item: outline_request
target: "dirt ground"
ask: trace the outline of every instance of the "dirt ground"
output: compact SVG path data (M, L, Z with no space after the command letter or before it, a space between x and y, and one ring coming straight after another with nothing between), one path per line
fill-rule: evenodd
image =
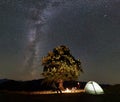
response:
M118 94L111 94L97 95L93 95L87 94L83 92L74 93L70 93L56 94L58 93L52 94L21 94L15 93L5 92L1 92L0 95L0 102L120 102L120 95Z

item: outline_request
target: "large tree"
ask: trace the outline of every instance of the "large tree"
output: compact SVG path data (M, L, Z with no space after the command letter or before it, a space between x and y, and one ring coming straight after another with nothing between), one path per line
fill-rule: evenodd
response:
M60 46L59 46L53 49L53 51L48 52L48 55L42 58L42 64L44 67L42 75L44 76L47 81L55 81L59 83L59 88L63 90L64 89L63 86L63 81L74 80L78 79L78 75L79 76L81 72L83 72L82 68L81 67L81 63L79 59L77 61L71 54L69 48L63 45L62 45Z

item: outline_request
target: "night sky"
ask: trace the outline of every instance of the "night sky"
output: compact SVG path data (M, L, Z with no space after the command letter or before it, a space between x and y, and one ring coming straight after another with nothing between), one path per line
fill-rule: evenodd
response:
M69 47L72 55L76 58L80 58L81 60L84 73L80 75L79 80L82 81L86 81L93 80L99 83L106 83L113 84L120 83L120 40L120 0L0 0L0 79L5 78L17 80L29 80L42 78L41 73L43 69L43 66L41 66L41 58L47 55L48 51L52 50L55 47L59 45L65 45Z

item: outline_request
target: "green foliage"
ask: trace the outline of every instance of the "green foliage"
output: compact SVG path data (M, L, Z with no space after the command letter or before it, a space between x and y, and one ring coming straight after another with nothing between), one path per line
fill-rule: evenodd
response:
M60 79L65 80L76 80L82 71L81 67L81 63L80 60L76 60L70 53L69 47L68 49L66 46L62 45L60 46L59 46L55 48L54 48L52 52L50 51L47 56L43 57L42 60L42 64L44 67L44 69L42 74L47 80L52 81L56 81Z

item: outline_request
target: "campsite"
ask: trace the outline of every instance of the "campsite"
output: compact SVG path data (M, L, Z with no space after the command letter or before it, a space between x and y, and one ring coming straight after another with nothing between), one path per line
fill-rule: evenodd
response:
M97 86L101 87L104 91L104 94L91 94L86 92L72 93L68 93L56 94L58 93L52 94L29 94L34 91L35 92L39 92L34 88L38 88L41 93L43 89L40 89L39 88L41 87L42 88L42 86L36 86L41 84L36 84L41 82L41 80L35 80L27 82L20 82L8 80L9 81L4 82L3 87L2 84L0 86L2 89L0 89L0 102L91 102L120 102L120 85L101 85L98 83L93 81L85 82L80 82L81 86L81 89L78 90L84 90L90 84L91 87L91 82L95 84L97 83ZM74 82L67 82L65 83L65 87L70 87L75 85L76 81ZM93 87L96 88L96 86L94 86L90 89L93 90ZM5 91L1 90L4 89L8 90L9 91ZM29 86L29 90L25 87ZM26 88L26 90L21 90L24 88ZM19 87L19 91L15 91L18 90L18 86ZM47 89L48 91L50 90L48 89ZM8 87L9 85L9 89ZM25 93L26 91L26 95ZM96 91L97 93L97 90Z

